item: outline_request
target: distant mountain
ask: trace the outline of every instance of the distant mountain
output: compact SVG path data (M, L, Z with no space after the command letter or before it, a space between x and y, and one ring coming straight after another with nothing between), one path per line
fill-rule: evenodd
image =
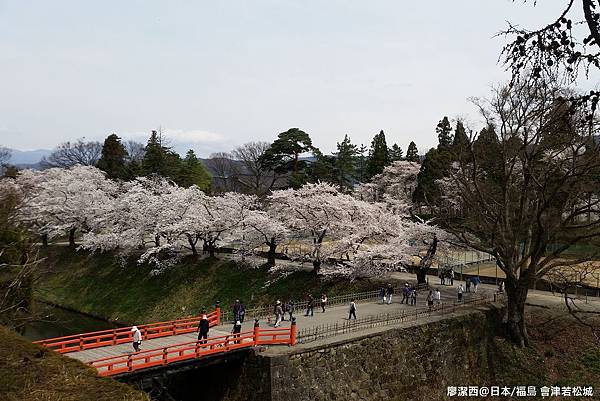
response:
M19 166L24 165L36 165L40 162L43 157L46 157L53 151L46 149L31 150L25 151L15 149L11 149L12 155L9 163L13 165Z

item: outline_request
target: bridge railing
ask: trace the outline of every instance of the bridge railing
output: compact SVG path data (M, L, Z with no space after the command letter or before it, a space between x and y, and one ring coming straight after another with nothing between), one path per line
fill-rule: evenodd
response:
M345 294L329 297L327 301L327 307L348 304L353 300L358 303L373 301L379 299L379 289L357 293ZM245 313L245 319L263 319L268 317L274 315L274 306L266 306L257 308L247 309ZM293 304L293 309L294 313L300 313L306 311L308 304L308 300L295 302ZM226 311L222 311L222 320L226 322L233 322L234 317L232 309ZM402 287L394 288L394 297L402 296ZM314 299L314 308L316 309L320 308L320 297ZM285 304L286 300L280 300ZM422 290L422 287L417 288Z
M287 345L294 345L296 341L296 325L294 324L289 328L263 329L256 326L253 330L229 335L210 338L206 340L196 341L177 344L166 347L147 350L125 355L104 358L88 362L91 366L96 368L100 376L109 376L131 372L152 367L165 365L185 360L195 359L215 354L223 353L242 348L248 348L260 345L272 345L276 344Z
M503 299L503 295L497 293L490 296L476 296L465 299L461 302L454 301L439 304L432 307L417 308L390 313L385 313L374 315L370 315L360 319L346 321L341 323L332 323L299 330L297 336L297 343L308 343L321 339L356 331L395 324L411 321L414 321L434 315L443 315L485 304L499 301Z
M34 343L44 346L60 353L65 353L90 349L111 345L129 343L133 341L133 333L130 326L121 328L86 333L36 341ZM136 326L141 332L143 340L182 334L193 332L198 330L198 323L202 316L196 316L179 319ZM207 314L210 328L221 323L221 313L218 306L214 311Z

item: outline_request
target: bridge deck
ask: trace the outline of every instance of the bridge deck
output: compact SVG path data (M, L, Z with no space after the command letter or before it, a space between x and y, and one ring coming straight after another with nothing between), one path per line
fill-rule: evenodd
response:
M314 310L314 316L304 316L304 311L296 311L295 315L298 330L300 330L343 321L348 318L348 305L343 305L326 308L323 314L317 300ZM108 345L102 347L67 353L63 355L87 362L109 357L124 356L134 353L131 342L117 345ZM416 307L399 303L402 298L402 294L394 294L393 303L382 305L372 301L358 304L356 313L359 318L364 316L397 312L403 310L412 311ZM197 340L197 332L157 338L147 340L142 343L142 351L146 350L166 347ZM224 336L230 334L232 327L231 323L210 328L209 338ZM442 302L451 302L456 300L456 286L439 286L442 293ZM417 300L417 307L425 307L427 292L421 291ZM252 320L243 322L242 331L251 331L254 323ZM268 328L272 327L273 322L269 323L264 319L259 322L261 328ZM287 320L281 323L281 328L289 328L291 323Z

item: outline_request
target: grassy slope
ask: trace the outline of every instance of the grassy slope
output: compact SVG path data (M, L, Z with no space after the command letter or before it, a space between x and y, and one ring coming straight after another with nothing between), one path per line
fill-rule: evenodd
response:
M110 379L98 377L94 369L88 367L78 361L64 357L56 353L46 351L0 325L0 399L8 401L124 401L147 401L148 397L144 393L137 391L126 385Z
M527 310L528 330L532 343L531 347L522 349L517 347L502 337L493 337L492 354L488 355L488 364L493 382L499 385L505 385L570 386L593 386L596 399L600 399L598 395L600 391L600 351L598 341L589 329L578 324L567 313L545 308L530 306ZM596 327L600 327L600 320L597 316L589 319Z
M198 261L187 259L164 274L152 277L148 274L151 269L147 266L129 265L123 268L111 255L91 255L80 252L75 253L63 248L54 248L48 252L45 266L50 271L43 276L38 285L38 298L121 322L138 323L157 321L196 314L203 308L211 309L218 299L222 305L229 305L239 298L250 307L272 303L277 299L302 299L308 290L317 297L324 291L331 295L375 289L377 284L367 281L321 281L308 272L300 271L276 280L265 268L249 269L239 269L234 262L215 259L205 259Z

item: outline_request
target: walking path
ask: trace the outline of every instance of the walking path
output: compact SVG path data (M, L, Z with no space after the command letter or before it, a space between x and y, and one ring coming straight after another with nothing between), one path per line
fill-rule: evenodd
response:
M333 323L347 321L348 317L349 305L326 307L324 314L316 298L313 316L305 316L303 311L298 310L294 314L298 331ZM116 345L109 345L102 347L67 353L65 355L85 362L122 355L127 355L133 353L132 344L127 343ZM414 310L415 306L400 303L402 294L394 294L392 304L382 304L372 300L357 304L357 318L385 313L395 313L403 310L410 311ZM142 343L142 350L149 349L162 348L197 340L197 333L193 332L188 334L175 335L147 340ZM211 338L230 335L232 324L223 324L210 328L209 339ZM457 301L456 287L439 286L442 297L442 303ZM429 291L420 291L417 300L417 308L422 308L426 306L426 298ZM274 319L259 319L259 327L264 328L273 328ZM254 320L242 322L242 332L251 331L254 325ZM281 328L289 328L291 324L288 319L281 323ZM491 294L490 290L476 295ZM465 294L465 300L469 299L472 294Z

